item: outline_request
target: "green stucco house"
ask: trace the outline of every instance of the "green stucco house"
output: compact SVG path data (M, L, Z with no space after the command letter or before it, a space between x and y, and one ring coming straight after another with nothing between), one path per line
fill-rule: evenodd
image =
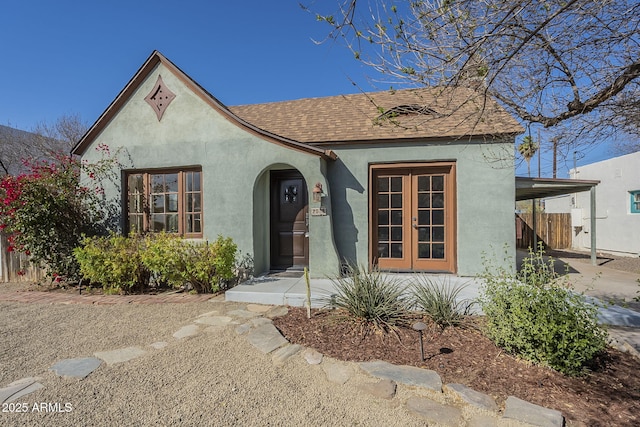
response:
M192 239L215 239L219 234L232 237L242 252L253 256L256 273L309 267L312 276L337 275L344 264L375 265L384 270L446 272L468 277L481 271L482 251L506 246L514 252L514 138L523 128L495 102L468 88L430 88L379 92L231 107L225 106L157 51L152 54L72 151L90 163L100 159L102 146L119 156L115 182L106 183L105 196L119 205L121 231L170 232Z

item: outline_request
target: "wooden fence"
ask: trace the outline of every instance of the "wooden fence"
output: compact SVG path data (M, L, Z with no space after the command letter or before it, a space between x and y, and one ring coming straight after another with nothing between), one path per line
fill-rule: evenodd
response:
M0 233L0 282L38 282L44 278L44 273L42 269L33 266L29 263L28 256L23 254L8 250L9 246L5 233Z
M536 219L537 241L543 243L545 248L556 249L567 249L572 247L572 238L571 213L536 213ZM526 249L534 246L533 221L533 215L529 213L516 214L516 247Z

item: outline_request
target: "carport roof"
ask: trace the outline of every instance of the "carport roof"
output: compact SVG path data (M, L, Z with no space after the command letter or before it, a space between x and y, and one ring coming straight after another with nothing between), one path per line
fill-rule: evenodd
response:
M542 178L516 177L516 201L536 199L575 193L579 192L588 191L600 183L598 180L578 180L572 179Z

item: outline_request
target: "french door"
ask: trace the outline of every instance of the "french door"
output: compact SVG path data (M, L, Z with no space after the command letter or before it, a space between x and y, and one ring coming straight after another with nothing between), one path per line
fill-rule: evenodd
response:
M455 272L455 165L451 163L438 163L427 165L408 165L404 167L373 166L371 175L372 195L371 225L372 247L372 260L382 269L405 271L422 271Z

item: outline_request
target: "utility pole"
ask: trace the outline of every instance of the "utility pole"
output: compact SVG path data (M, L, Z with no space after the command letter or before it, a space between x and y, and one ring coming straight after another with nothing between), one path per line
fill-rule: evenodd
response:
M554 180L557 176L557 150L558 142L557 137L552 138L553 160L553 176Z

